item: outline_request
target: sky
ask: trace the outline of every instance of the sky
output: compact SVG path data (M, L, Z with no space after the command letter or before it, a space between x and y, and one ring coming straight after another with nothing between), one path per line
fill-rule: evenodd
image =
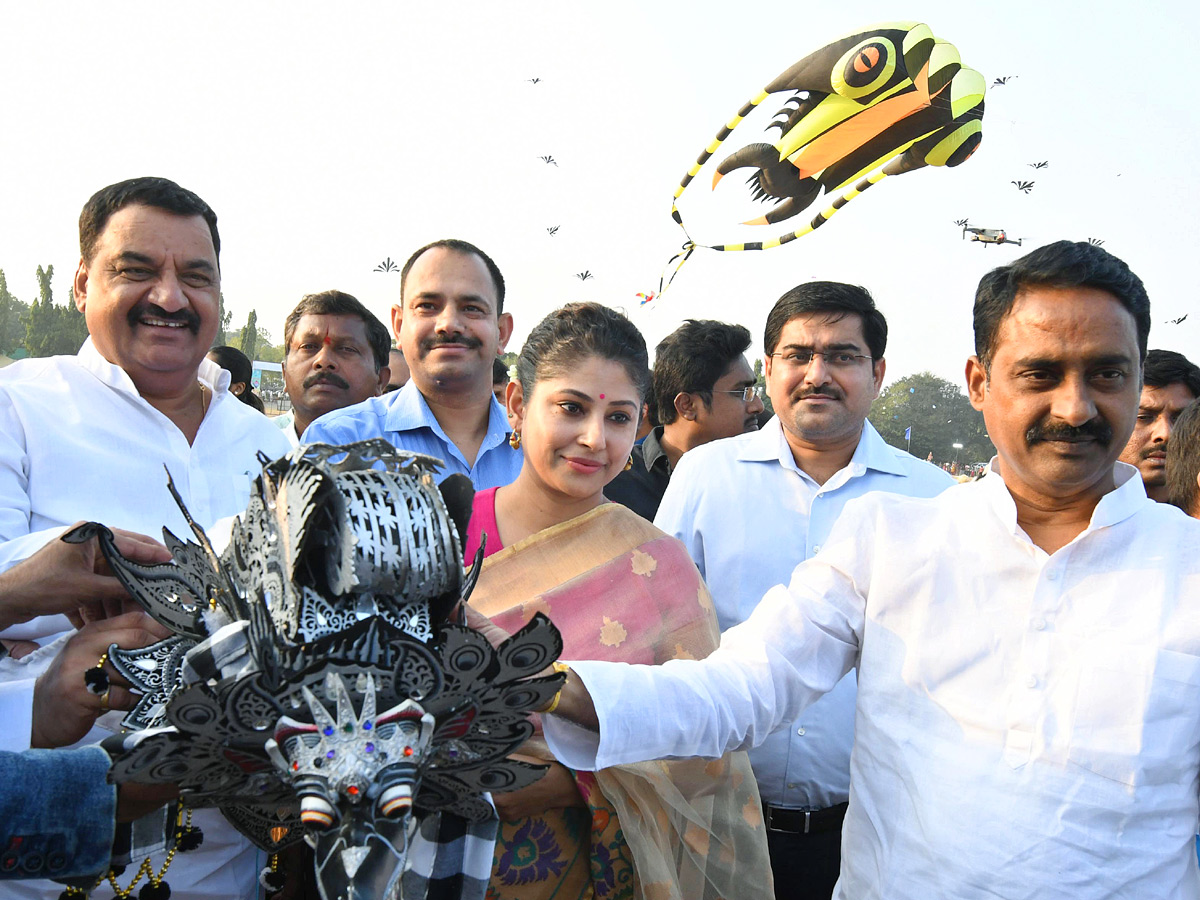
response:
M399 293L399 273L375 271L433 239L458 236L484 248L504 271L515 327L512 350L545 314L566 302L591 299L626 310L652 346L687 317L740 322L755 335L751 356L760 356L764 317L780 294L803 281L825 278L870 288L890 324L887 381L925 369L959 384L972 347L971 306L975 285L984 272L1052 240L1097 238L1143 277L1153 304L1151 345L1199 357L1200 313L1171 325L1195 306L1188 261L1196 255L1198 116L1187 91L1198 8L1184 3L894 2L743 4L708 2L374 2L34 3L0 0L4 11L0 79L4 150L0 167L0 267L20 300L37 296L36 266L53 263L55 299L64 302L78 258L77 217L83 202L105 184L140 175L164 175L201 194L220 216L223 293L239 327L251 309L279 342L284 317L305 293L335 288L354 294L386 322ZM738 108L796 60L847 33L888 21L924 21L987 79L1016 76L987 92L982 146L966 164L891 177L847 206L819 231L774 251L735 253L697 250L664 295L641 307L636 294L653 291L685 236L670 216L672 192L694 159ZM712 191L707 169L684 194L680 208L697 243L720 243L773 237L805 223L824 202L785 224L752 229L735 224L762 212L736 173ZM720 154L774 136L762 130L781 103L772 98L731 137ZM1022 247L964 242L955 219L1021 237ZM1035 181L1027 195L1011 181Z

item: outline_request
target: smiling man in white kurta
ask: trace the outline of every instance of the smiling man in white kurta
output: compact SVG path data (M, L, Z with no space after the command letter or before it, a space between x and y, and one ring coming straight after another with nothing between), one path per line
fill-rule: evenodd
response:
M77 356L21 361L0 374L0 567L7 568L30 555L81 518L156 536L165 525L183 539L191 535L165 484L168 470L195 520L205 527L245 509L259 450L274 458L289 451L287 439L267 419L228 393L229 374L204 358L216 332L220 284L216 216L199 197L162 178L139 178L105 188L88 201L80 220L81 260L73 285L77 304L86 317L90 337ZM205 828L204 845L175 859L167 874L174 900L256 896L260 854L215 813L197 813L196 822ZM33 678L44 670L67 637L54 644L54 636L70 627L63 616L39 618L0 636L47 644L20 659L3 661L6 680L0 684L0 748L18 750L30 746ZM14 882L5 887L5 897L58 898L63 888L48 882ZM75 690L82 686L83 670L63 675Z
M976 355L967 362L968 390L999 452L985 479L924 500L876 494L849 502L819 554L797 567L788 586L773 587L747 622L725 633L720 649L706 659L645 668L577 662L545 731L557 758L574 767L608 766L649 757L717 754L732 747L756 745L858 665L859 689L838 898L845 900L951 898L1195 898L1200 892L1195 850L1200 772L1200 523L1147 498L1134 468L1115 462L1134 425L1150 319L1144 286L1120 260L1089 244L1058 242L991 273L982 280L975 304ZM599 735L563 721L559 716L599 729Z

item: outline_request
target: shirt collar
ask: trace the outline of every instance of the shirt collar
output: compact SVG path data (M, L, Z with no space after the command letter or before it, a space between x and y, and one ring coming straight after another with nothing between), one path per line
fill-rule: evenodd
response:
M868 420L864 420L862 435L848 466L850 477L861 475L870 470L891 474L905 475L905 470L893 449L882 438ZM744 461L777 461L786 468L799 472L779 419L776 414L758 431L745 438L737 459Z
M385 416L385 430L397 432L409 431L422 427L428 427L442 440L448 444L453 443L445 433L414 381L410 379L403 387L387 396L388 409ZM488 435L507 435L511 431L503 408L492 395L489 408Z
M651 471L660 458L666 458L666 454L661 445L661 437L664 431L664 426L655 426L647 435L642 444L642 454L644 466L647 471Z
M76 355L79 365L91 373L103 383L114 389L139 396L140 394L129 375L119 366L110 362L102 356L89 335ZM200 363L197 374L198 380L210 388L215 394L227 392L231 378L228 372L206 357Z
M1100 528L1112 526L1135 514L1147 501L1144 485L1136 467L1119 461L1114 464L1114 489L1102 496L1094 509L1085 534ZM1023 535L1023 531L1018 527L1015 502L996 465L998 457L993 457L989 464L985 475L979 482L995 512L1011 533Z

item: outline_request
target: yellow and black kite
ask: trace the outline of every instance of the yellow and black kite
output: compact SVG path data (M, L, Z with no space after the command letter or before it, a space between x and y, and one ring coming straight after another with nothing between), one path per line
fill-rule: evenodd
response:
M773 80L760 94L746 104L705 149L675 191L671 215L683 226L677 202L695 176L747 115L773 93L794 92L769 127L781 130L777 143L753 143L734 152L718 164L712 187L727 173L740 168L757 169L749 180L755 199L780 202L764 215L743 224L758 225L778 223L801 213L821 195L844 191L803 228L767 241L712 245L711 249L728 251L770 249L792 241L819 227L851 199L889 175L902 174L928 165L959 166L980 144L986 82L981 73L963 66L954 45L937 39L928 25L916 23L886 23L842 38L805 57ZM697 245L689 239L682 252L686 257Z

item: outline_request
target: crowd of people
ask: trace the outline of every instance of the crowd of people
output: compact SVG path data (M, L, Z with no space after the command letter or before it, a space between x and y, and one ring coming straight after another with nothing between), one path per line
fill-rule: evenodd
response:
M422 246L407 259L389 329L354 297L333 289L305 296L285 320L283 374L292 412L270 420L255 402L247 359L231 347L214 348L220 281L217 217L200 197L163 178L137 178L97 191L80 214L81 260L72 286L91 335L76 356L22 361L0 372L0 707L3 711L0 874L11 897L58 898L63 878L95 876L136 853L114 845L114 825L159 810L171 792L108 786L106 755L93 745L137 699L104 658L109 646L142 647L165 636L105 570L94 544L57 540L77 521L113 526L123 553L146 563L170 558L150 535L188 530L164 483L163 466L200 527L244 510L260 453L276 458L301 443L345 444L373 438L444 461L440 476L465 475L477 491L463 547L466 564L483 560L467 619L497 641L543 611L563 634L567 679L518 755L550 766L537 784L493 797L500 824L490 870L448 882L452 896L650 898L1196 897L1200 888L1195 848L1200 777L1200 614L1200 369L1179 353L1149 349L1149 297L1124 262L1091 243L1054 242L985 275L974 300L975 346L964 375L998 455L968 484L882 440L866 416L886 377L887 318L862 286L808 281L784 293L763 323L765 391L776 415L763 422L764 398L745 355L753 338L742 325L689 319L657 346L652 367L644 339L624 314L597 303L567 304L530 329L512 372L498 361L514 330L500 267L479 247L453 238ZM262 855L214 812L196 812L205 843L175 860L152 857L147 883L169 881L176 900L258 896ZM291 880L282 896L304 896L304 879Z

